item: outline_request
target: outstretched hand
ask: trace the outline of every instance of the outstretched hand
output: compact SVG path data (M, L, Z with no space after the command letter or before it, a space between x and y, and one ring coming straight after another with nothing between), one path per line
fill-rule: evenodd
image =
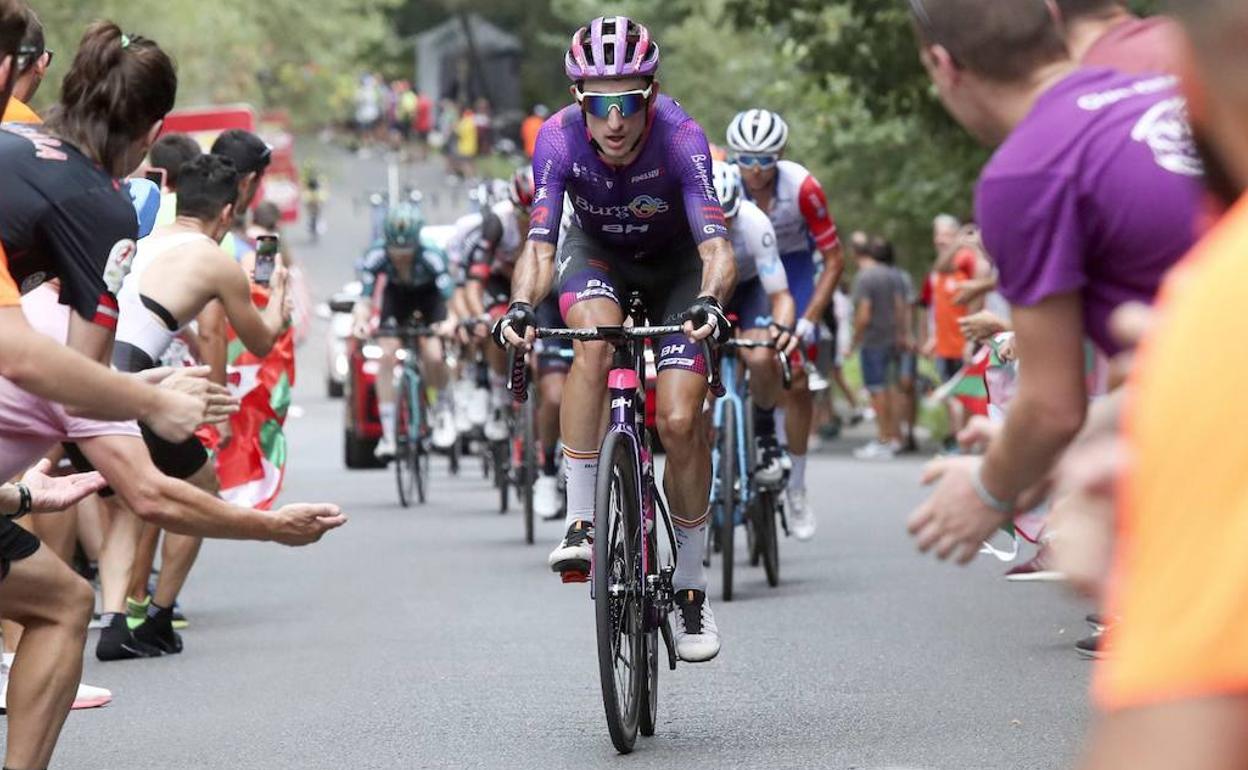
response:
M32 513L46 513L62 511L77 503L89 495L98 491L106 486L106 482L102 475L95 471L58 477L48 476L52 463L45 457L33 467L26 471L21 480L28 488L31 494Z

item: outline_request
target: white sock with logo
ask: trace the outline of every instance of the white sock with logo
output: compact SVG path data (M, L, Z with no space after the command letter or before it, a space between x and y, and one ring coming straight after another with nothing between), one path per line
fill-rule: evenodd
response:
M806 477L807 455L790 454L790 458L792 467L788 486L791 491L804 492L806 488Z
M379 416L384 437L392 443L395 441L395 422L396 404L392 403L382 403L378 405Z
M694 527L686 527L678 524L674 525L677 547L677 562L673 580L673 588L677 591L695 589L705 592L708 582L706 571L703 561L706 542L707 523L705 519L702 524Z
M567 502L567 511L565 523L565 529L572 526L577 520L592 524L594 516L594 502L596 482L596 474L599 458L598 452L584 452L570 449L563 447Z

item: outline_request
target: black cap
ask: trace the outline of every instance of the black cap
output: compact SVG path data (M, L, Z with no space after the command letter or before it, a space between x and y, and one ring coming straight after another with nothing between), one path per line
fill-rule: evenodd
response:
M256 135L242 129L230 129L219 135L211 149L211 153L230 159L241 175L263 172L270 164L272 148Z

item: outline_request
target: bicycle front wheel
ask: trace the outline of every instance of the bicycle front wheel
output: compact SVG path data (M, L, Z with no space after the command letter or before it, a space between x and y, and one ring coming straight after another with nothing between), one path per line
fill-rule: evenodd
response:
M409 507L415 498L416 475L417 473L415 447L418 440L416 436L416 408L414 403L416 387L410 374L405 372L400 379L395 414L394 434L396 447L394 462L397 488L400 504L404 507Z
M734 539L736 518L737 447L736 410L730 407L725 409L719 436L720 442L719 486L720 534L723 601L727 602L733 599Z
M604 443L596 480L593 577L599 670L605 714L612 743L621 754L633 751L639 725L644 676L646 672L643 603L644 590L639 549L641 512L637 494L638 473L632 448L626 435L611 432Z

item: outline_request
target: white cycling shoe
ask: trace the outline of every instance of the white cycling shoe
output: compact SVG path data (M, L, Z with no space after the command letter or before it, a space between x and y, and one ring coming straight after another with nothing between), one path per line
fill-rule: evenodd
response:
M676 592L674 620L675 634L675 644L678 657L683 661L693 663L710 661L718 655L721 647L720 636L705 592L694 589L685 589Z
M817 522L814 514L808 506L806 492L789 490L788 501L787 519L790 532L800 541L808 541L813 538L817 527Z
M561 573L570 571L588 572L592 556L593 528L590 523L583 521L575 521L568 529L564 537L550 555L547 561L553 572Z
M485 423L484 430L485 438L489 441L506 441L510 435L510 431L504 414L500 407L493 410L489 420Z
M449 408L441 408L435 411L431 441L434 447L440 450L446 450L453 446L458 436L454 418Z
M562 506L557 478L553 476L540 475L534 486L534 510L537 515L544 520L552 520L561 516Z
M375 458L381 462L388 462L394 459L396 451L394 440L383 435L378 441L375 448L374 453Z

